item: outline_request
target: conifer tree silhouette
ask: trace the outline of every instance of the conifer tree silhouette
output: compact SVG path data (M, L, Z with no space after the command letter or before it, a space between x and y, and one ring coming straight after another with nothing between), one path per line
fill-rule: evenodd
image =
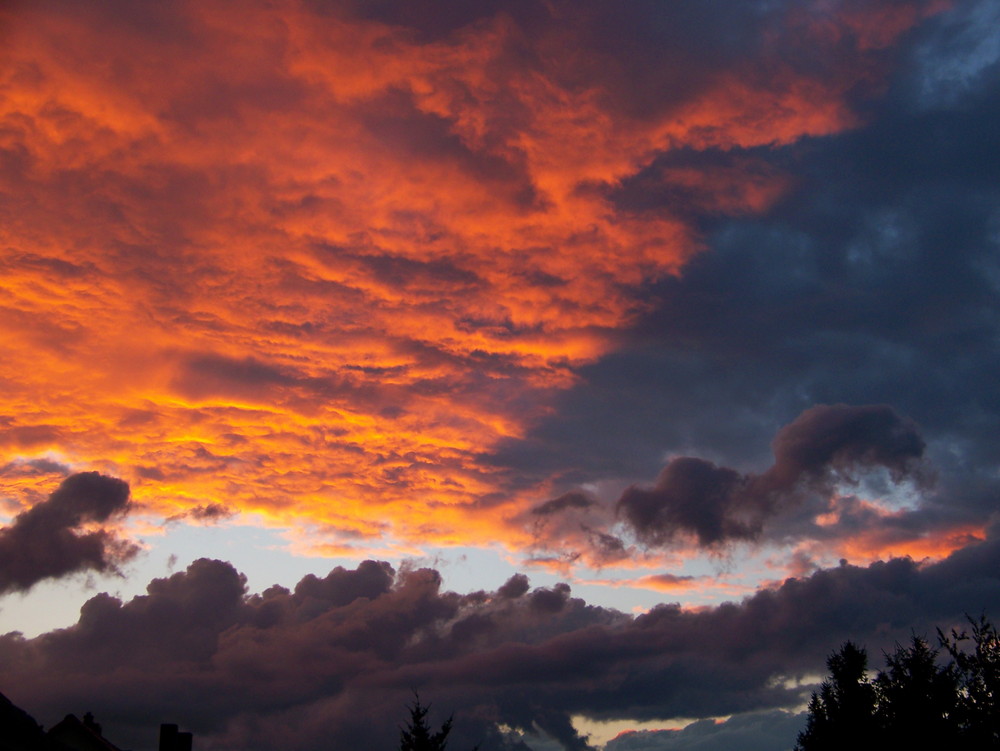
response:
M401 729L400 742L400 751L445 751L447 743L447 738L451 730L453 717L449 717L442 725L439 731L432 733L426 719L430 706L425 707L421 704L419 693L414 691L414 704L407 706L410 713L410 720L407 728Z
M1000 751L1000 634L983 615L977 622L969 618L973 633L951 631L949 636L938 630L941 649L932 649L925 639L913 635L910 645L885 655L886 667L872 680L868 678L866 651L848 641L826 661L831 675L811 697L806 728L799 734L796 751L829 751L849 748L853 751L890 748L976 749ZM939 658L943 651L951 660L945 665Z
M831 674L830 678L822 683L820 691L812 695L806 729L800 734L796 748L802 751L826 751L851 747L858 749L874 748L877 729L875 720L876 698L875 688L867 675L867 651L849 641L827 659L827 666Z
M901 748L946 748L959 742L955 713L959 694L958 674L953 664L942 666L936 661L940 650L932 649L924 639L913 636L909 647L897 646L894 653L885 655L886 669L880 672L875 681L878 696L877 721L881 728L890 733L893 740Z

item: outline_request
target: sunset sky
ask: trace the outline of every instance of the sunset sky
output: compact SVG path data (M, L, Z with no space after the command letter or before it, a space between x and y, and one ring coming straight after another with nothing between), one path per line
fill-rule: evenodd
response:
M0 691L48 727L70 712L93 711L113 742L136 751L154 747L159 721L194 731L196 751L393 749L414 688L433 705L435 722L455 712L455 751L657 751L788 750L829 652L849 637L878 650L984 612L1000 620L1000 13L994 0L306 0L6 1L0 13L0 635Z

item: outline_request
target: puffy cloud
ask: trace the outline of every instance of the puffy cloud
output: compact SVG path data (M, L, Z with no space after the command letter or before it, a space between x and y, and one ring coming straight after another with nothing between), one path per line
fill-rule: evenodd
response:
M836 405L811 407L778 433L772 445L776 461L767 473L767 483L781 489L787 489L799 483L817 483L831 475L850 478L852 473L878 467L886 468L897 481L915 474L916 465L924 453L925 445L914 423L898 415L891 407L884 405L855 406Z
M497 590L497 594L502 597L512 598L516 598L521 596L527 592L530 586L528 577L523 574L514 574Z
M650 544L663 544L678 534L695 533L700 544L707 545L734 538L751 538L759 535L768 499L744 493L748 480L735 471L697 458L682 457L671 460L652 489L629 488L618 501L617 507L640 540Z
M134 556L139 550L133 543L118 538L113 531L105 528L90 529L88 525L104 523L129 511L129 485L122 480L93 472L84 472L68 476L47 499L18 514L9 525L0 530L0 593L28 590L39 581L85 571L110 572L117 571L117 565Z
M973 539L983 539L984 524L968 515L936 505L932 473L925 459L925 443L916 424L886 405L819 405L809 408L777 432L772 442L773 464L760 473L742 472L698 457L676 456L669 460L653 486L630 485L620 492L616 501L604 500L574 490L538 505L516 519L532 530L537 561L566 566L580 560L593 565L634 565L645 554L645 566L655 563L655 550L692 553L690 545L717 552L741 542L799 546L798 555L826 553L834 558L863 554L869 561L887 555L943 556ZM893 495L908 494L905 504Z
M150 583L147 594L124 603L103 593L89 600L75 625L28 640L14 633L0 638L0 667L24 706L45 723L84 703L101 718L109 737L137 745L157 718L169 718L193 729L203 741L219 747L307 749L391 746L414 686L443 716L456 711L456 746L484 741L486 750L505 748L496 724L557 739L563 748L587 748L568 718L663 720L679 717L709 717L800 705L811 688L796 679L822 672L825 656L848 637L877 650L911 633L962 622L963 613L1000 608L1000 544L993 540L966 548L935 564L898 559L862 567L844 565L762 590L740 602L695 610L664 604L637 618L584 603L564 585L524 592L528 582L519 576L496 593L457 594L441 590L439 574L427 569L394 572L386 563L365 562L355 570L336 568L323 578L308 576L292 590L277 587L249 595L244 578L228 563L199 559L185 571ZM669 737L669 743L741 734L760 721L765 735L791 724L752 714L729 725L702 725Z
M759 537L767 519L801 500L804 493L831 493L837 481L851 481L861 472L882 468L888 470L895 481L919 477L919 463L925 447L915 425L887 406L822 405L810 408L778 433L773 442L774 464L760 475L743 474L698 458L680 457L671 460L651 490L633 486L624 492L616 506L641 542L662 546L678 535L693 534L701 545L711 545L734 539L754 539Z

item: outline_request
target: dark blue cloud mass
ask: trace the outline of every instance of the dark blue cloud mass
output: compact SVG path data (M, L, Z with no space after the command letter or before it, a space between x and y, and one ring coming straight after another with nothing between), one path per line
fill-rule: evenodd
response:
M997 15L990 3L959 2L951 12L930 20L909 37L884 96L864 100L864 123L854 130L777 148L668 152L630 181L607 189L621 208L637 212L688 211L705 232L708 251L692 259L682 273L647 288L653 310L622 338L622 349L581 370L581 384L556 398L559 406L524 438L510 440L488 460L540 478L560 472L565 490L596 479L653 477L670 454L696 456L746 472L767 466L771 436L815 404L885 404L916 421L938 475L936 502L973 511L985 520L995 509L1000 486L993 471L1000 458L996 437L1000 423L1000 279L1000 155L992 129L1000 113L1000 65L989 20ZM762 215L735 217L700 211L696 197L657 177L672 167L716 168L747 158L789 178L795 186Z

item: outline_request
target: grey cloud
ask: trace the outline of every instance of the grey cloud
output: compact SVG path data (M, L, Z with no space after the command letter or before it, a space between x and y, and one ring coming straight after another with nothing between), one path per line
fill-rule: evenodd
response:
M223 504L217 503L207 503L209 504L199 505L191 509L189 513L190 517L201 521L214 522L234 516L236 512Z
M0 671L18 688L21 705L47 723L84 704L102 720L110 737L140 745L152 718L168 716L196 731L200 742L220 748L305 750L391 747L412 687L444 713L456 712L456 748L484 741L484 751L510 748L495 729L498 722L528 735L544 731L568 749L587 748L567 719L577 713L597 719L665 720L674 717L708 717L796 706L810 690L785 680L822 672L826 655L847 638L867 644L870 651L891 647L893 640L962 622L963 612L1000 612L1000 542L993 538L926 565L902 558L861 568L847 564L761 591L741 602L695 611L665 604L635 618L573 598L566 584L512 598L509 592L461 594L441 591L439 574L426 569L396 573L385 563L365 562L354 570L335 568L327 577L306 577L292 591L279 587L248 595L244 577L226 562L204 560L149 585L147 594L125 603L102 593L84 605L78 624L30 640L11 633L0 638ZM742 720L718 731L753 735ZM691 741L708 726L698 726L682 737Z
M498 589L497 594L502 597L514 599L523 595L529 590L530 586L528 578L523 574L514 574Z
M214 502L195 506L187 511L168 517L166 521L171 522L189 519L210 524L231 518L236 515L236 511L223 504ZM160 480L164 479L163 472L139 472L144 477Z
M250 357L235 359L213 354L200 354L184 358L181 372L173 381L173 387L186 396L197 398L221 394L250 396L292 386L296 381L295 377L274 366Z
M394 579L394 572L391 566L383 562L363 561L354 572L337 566L322 580L311 574L303 578L296 586L294 592L295 598L301 602L308 598L314 599L325 607L346 605L361 597L372 600L389 592Z
M595 505L595 501L583 494L578 492L567 493L538 505L532 509L532 513L540 516L544 516L556 513L571 508L577 508L584 509Z
M23 461L12 461L0 468L0 476L7 476L49 474L67 475L71 471L69 466L48 458L39 458Z
M134 544L120 539L108 530L82 531L80 526L89 522L103 523L115 516L127 513L129 506L129 487L124 481L94 472L84 472L67 477L49 498L18 514L10 525L0 530L0 592L25 591L43 579L56 578L83 571L114 572L119 564L134 556L139 550Z
M897 481L914 475L926 447L916 425L885 405L851 406L847 404L811 407L778 433L772 444L776 462L768 471L768 482L779 488L787 488L797 483L821 480L830 473L850 478L852 472L877 467L886 468Z
M744 474L695 457L676 457L669 462L652 488L630 487L621 495L616 508L641 542L663 546L680 534L694 534L701 545L712 545L729 540L754 539L759 537L768 519L800 503L808 493L829 492L836 481L852 481L860 473L879 468L887 470L895 481L919 477L925 445L915 425L887 406L820 405L809 409L779 431L773 442L774 463L762 474Z
M625 491L617 503L618 510L641 541L656 545L668 543L677 533L693 532L703 546L724 540L753 538L759 534L767 508L763 505L767 500L744 493L749 480L734 471L697 458L681 457L671 461L663 471L652 489L645 489L634 486Z

